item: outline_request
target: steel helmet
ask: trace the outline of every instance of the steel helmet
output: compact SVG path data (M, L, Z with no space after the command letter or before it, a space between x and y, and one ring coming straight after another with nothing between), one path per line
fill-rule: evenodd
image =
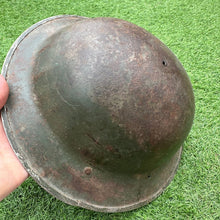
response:
M24 166L37 183L57 198L69 204L104 212L120 212L134 209L148 203L158 196L172 180L180 160L182 149L181 145L191 129L194 113L194 98L191 83L182 65L171 51L157 38L142 28L123 20L112 18L89 18L74 16L55 16L39 22L28 29L16 40L9 52L4 63L2 72L10 86L10 96L3 112L3 122L6 133L16 154Z

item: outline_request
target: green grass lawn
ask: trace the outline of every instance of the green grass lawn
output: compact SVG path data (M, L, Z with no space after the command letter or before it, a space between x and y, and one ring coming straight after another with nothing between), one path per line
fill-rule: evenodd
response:
M193 127L185 143L181 163L174 179L164 193L150 204L136 210L124 213L108 214L91 211L67 205L48 194L30 178L9 196L0 203L0 220L9 219L31 219L35 220L46 219L143 219L220 219L220 173L219 169L220 161L219 149L220 143L220 0L214 0L114 0L67 0L0 0L0 68L2 67L4 59L12 44L21 33L33 24L47 17L64 14L71 14L89 17L117 17L134 23L148 30L166 44L177 56L185 68L191 80L195 94L196 110Z

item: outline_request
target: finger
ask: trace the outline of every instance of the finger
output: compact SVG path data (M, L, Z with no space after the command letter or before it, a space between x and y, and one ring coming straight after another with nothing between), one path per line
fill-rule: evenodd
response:
M0 75L0 109L4 106L7 100L9 93L9 89L8 85L6 81L2 75Z
M0 118L0 201L19 186L28 176L29 175L20 162L13 151L7 138L4 131L2 123Z

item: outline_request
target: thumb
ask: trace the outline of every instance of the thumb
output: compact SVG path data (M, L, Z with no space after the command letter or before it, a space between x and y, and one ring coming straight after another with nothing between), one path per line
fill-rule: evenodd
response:
M2 75L0 75L0 109L4 106L7 100L9 93L9 89L8 85L6 81Z

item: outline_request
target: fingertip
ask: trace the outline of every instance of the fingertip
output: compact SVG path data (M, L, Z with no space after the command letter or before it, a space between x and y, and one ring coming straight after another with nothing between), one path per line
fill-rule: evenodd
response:
M5 79L1 74L0 76L0 109L4 106L8 98L9 92L9 87Z

